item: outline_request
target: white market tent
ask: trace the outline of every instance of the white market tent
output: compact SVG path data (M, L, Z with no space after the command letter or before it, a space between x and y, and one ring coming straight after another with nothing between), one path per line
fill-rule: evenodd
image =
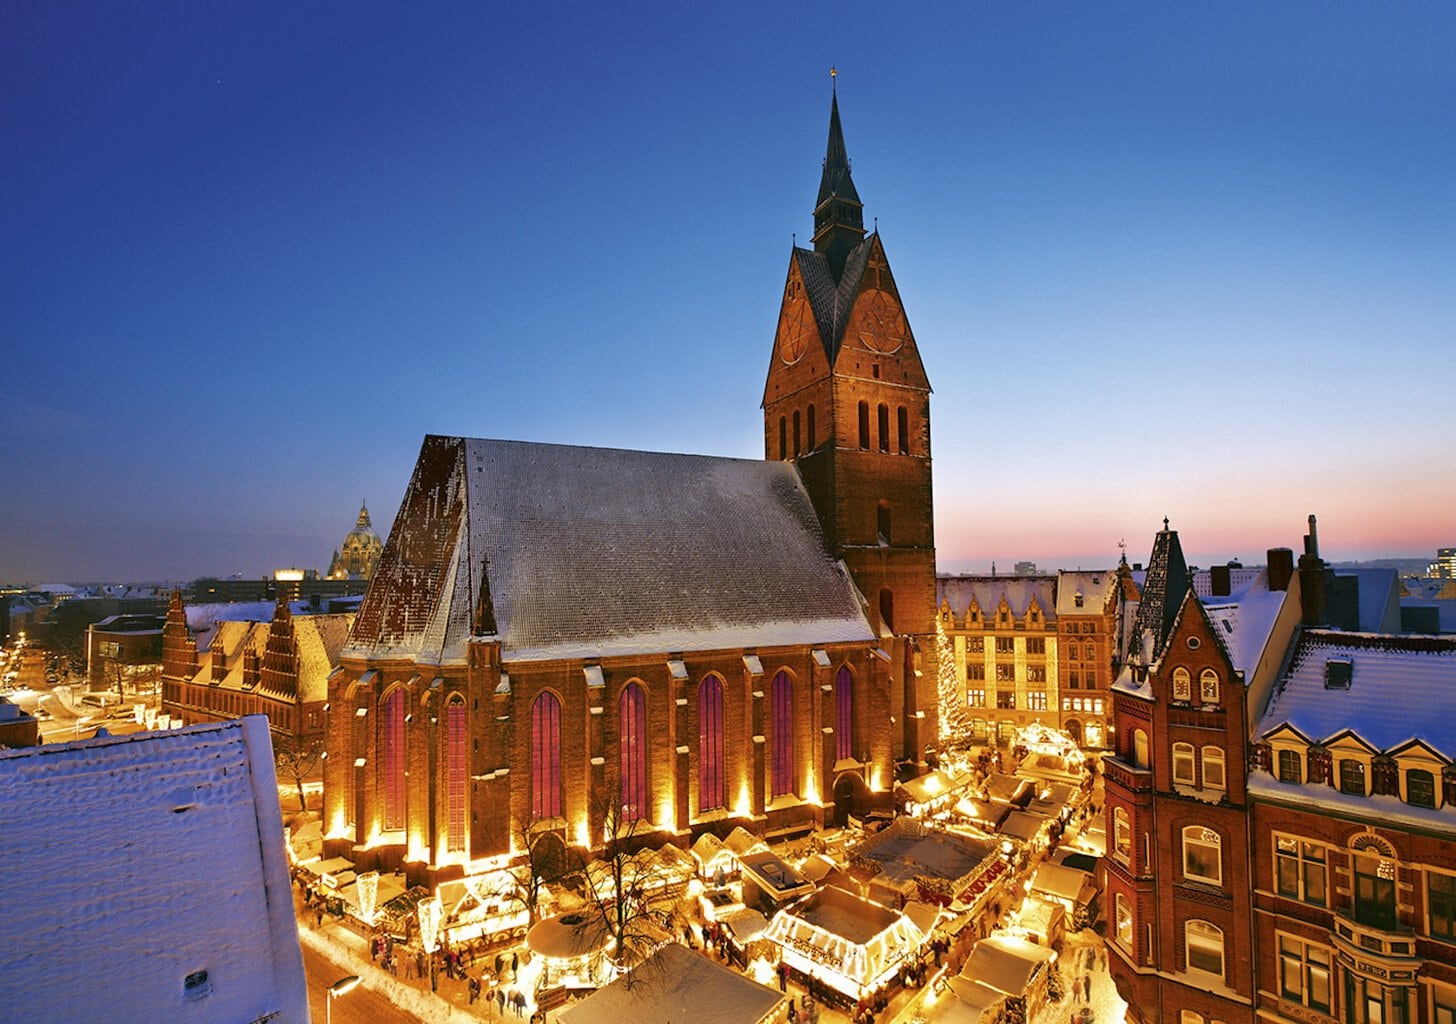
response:
M804 900L776 914L763 937L779 946L782 959L795 969L812 976L854 1000L880 987L893 977L904 961L916 953L925 938L910 918L901 913L830 885Z
M1007 935L993 935L982 940L975 946L959 974L962 979L979 983L1006 995L1026 995L1044 972L1043 967L1056 955L1049 948Z
M1031 891L1062 904L1069 910L1089 901L1096 888L1091 877L1087 872L1060 864L1043 863L1036 869L1031 882Z
M563 1024L622 1024L639 1021L692 1021L696 1024L765 1024L779 1019L787 999L781 994L674 942L660 948L631 972L630 976L621 978L561 1012L558 1019Z

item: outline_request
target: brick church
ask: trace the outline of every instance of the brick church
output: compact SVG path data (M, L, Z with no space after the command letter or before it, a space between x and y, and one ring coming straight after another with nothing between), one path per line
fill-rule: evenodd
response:
M811 248L792 249L764 393L765 461L436 436L426 437L390 536L330 683L324 819L326 856L348 856L360 869L400 870L427 884L485 869L546 834L565 847L597 849L610 825L678 845L740 825L768 836L803 831L888 805L897 761L919 760L936 737L935 592L928 380L878 233L866 233L834 99Z

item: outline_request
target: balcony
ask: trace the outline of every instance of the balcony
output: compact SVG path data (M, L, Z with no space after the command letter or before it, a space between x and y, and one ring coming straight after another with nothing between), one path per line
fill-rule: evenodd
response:
M1416 958L1416 937L1412 931L1397 925L1392 929L1358 922L1344 912L1336 911L1334 915L1334 936L1338 944L1357 957L1378 957L1397 960L1409 960Z
M1108 783L1114 784L1133 792L1151 792L1153 787L1152 768L1137 768L1116 756L1103 756L1102 765L1105 777Z

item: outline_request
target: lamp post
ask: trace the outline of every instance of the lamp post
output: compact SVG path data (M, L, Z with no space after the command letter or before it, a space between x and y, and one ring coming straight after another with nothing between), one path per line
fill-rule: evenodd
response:
M334 998L346 994L359 984L360 980L359 976L350 975L338 980L328 987L326 995L326 1024L331 1024L331 1009Z

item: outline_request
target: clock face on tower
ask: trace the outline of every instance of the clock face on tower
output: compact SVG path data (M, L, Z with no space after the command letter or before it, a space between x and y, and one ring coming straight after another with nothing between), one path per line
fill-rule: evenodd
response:
M862 313L860 338L867 347L873 351L888 354L901 349L908 334L908 327L899 303L886 291L874 287L861 295Z
M812 324L807 301L800 297L790 303L780 323L776 343L780 358L787 364L794 364L805 354L812 334Z

